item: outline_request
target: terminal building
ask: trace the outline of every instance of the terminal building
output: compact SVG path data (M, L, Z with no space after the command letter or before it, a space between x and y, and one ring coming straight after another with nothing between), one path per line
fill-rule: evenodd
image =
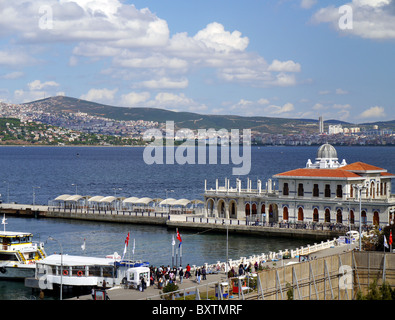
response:
M231 188L229 179L225 179L225 186L220 186L216 181L216 187L209 190L205 184L205 216L212 217L256 221L267 223L312 223L354 225L359 225L360 221L365 225L377 225L384 226L393 222L395 209L395 195L391 195L391 180L395 175L390 173L385 169L361 162L347 164L345 160L339 162L335 148L329 144L325 144L319 147L315 161L308 160L305 167L276 174L262 186L262 181L258 180L255 190L252 186L252 181L247 179L247 188L241 189L241 179L236 179L236 186ZM275 180L277 184L277 190L275 186Z

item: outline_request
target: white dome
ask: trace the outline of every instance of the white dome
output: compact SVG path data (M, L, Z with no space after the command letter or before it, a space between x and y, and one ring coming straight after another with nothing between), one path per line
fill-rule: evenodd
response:
M317 159L338 159L337 156L337 152L335 148L331 145L327 143L319 147L317 154Z

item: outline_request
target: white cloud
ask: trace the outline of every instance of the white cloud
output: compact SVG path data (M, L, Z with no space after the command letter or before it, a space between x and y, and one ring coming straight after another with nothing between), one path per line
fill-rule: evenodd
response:
M384 107L376 106L374 106L364 111L360 114L360 118L366 119L373 118L382 118L386 116Z
M0 65L7 66L16 66L27 65L33 63L35 60L31 57L25 53L20 51L20 50L13 49L8 51L4 50L0 51Z
M9 80L17 79L22 77L23 75L24 77L24 73L20 71L16 71L14 72L8 73L2 76L1 77L1 78Z
M127 107L131 107L147 101L150 97L150 93L148 92L143 92L139 93L135 92L130 92L130 93L122 95L120 104L123 106Z
M288 114L293 111L294 111L294 105L291 103L287 103L282 106L271 105L266 107L265 108L264 110L268 113L272 115L281 115Z
M96 89L92 88L94 89L90 89L87 93L80 96L80 99L96 102L105 103L113 103L115 95L118 90L117 88L112 90L106 88L100 89Z
M227 53L234 50L242 51L246 49L249 43L249 39L246 37L241 37L241 33L238 31L233 31L231 34L229 31L225 31L224 27L221 23L214 22L207 25L205 29L200 30L194 37L194 39L203 43L209 48L213 49L216 51L225 52Z
M290 60L282 62L278 60L274 60L268 69L269 71L284 72L299 72L301 71L301 67L299 63L295 63L294 61Z
M43 83L39 80L35 80L29 83L28 82L28 87L31 91L40 90L46 87L57 87L60 85L54 81L50 81L44 82Z
M14 91L13 103L23 103L43 99L52 95L56 95L56 91L60 85L54 81L50 81L42 82L39 80L35 80L27 84L27 90L22 89L18 89Z
M48 95L45 91L26 91L22 89L19 89L14 91L14 103L24 103L42 99L49 96Z
M188 87L188 79L185 78L180 80L173 80L166 77L156 80L152 80L142 81L141 86L146 88L153 89L183 89L187 87Z
M350 19L352 19L352 27L341 29L339 26L339 21L346 13L339 13L339 8L332 5L327 7L322 8L315 13L312 18L312 21L316 23L328 23L335 29L341 33L354 35L359 37L373 39L395 39L395 13L394 15L395 2L391 0L352 0L351 2L343 4L348 6L352 9Z
M208 108L205 104L199 103L188 97L183 93L178 94L166 92L161 92L156 95L154 99L147 102L147 106L159 108L163 108L174 111L179 111L198 112L196 113L202 112L206 112Z
M301 0L300 6L304 9L309 9L314 6L317 2L317 0Z
M344 90L340 88L337 88L339 89L335 89L337 90L335 91L337 95L343 95L348 94L348 91Z

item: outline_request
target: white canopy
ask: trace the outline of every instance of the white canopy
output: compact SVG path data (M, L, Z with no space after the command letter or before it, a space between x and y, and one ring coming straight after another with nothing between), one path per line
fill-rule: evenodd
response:
M74 195L72 196L71 196L64 200L67 201L77 201L81 199L82 198L84 197L80 195Z
M147 204L153 201L153 199L151 198L146 197L138 199L136 202L133 203L138 204Z
M105 197L102 196L95 196L91 198L87 201L90 202L98 202Z
M160 205L171 205L177 200L173 198L169 198L167 199L166 199L160 202Z
M172 198L167 198L169 199L163 200L164 201L160 202L160 205L167 205L174 206L178 205L185 206L192 202L191 201L187 199L181 199L177 200Z
M140 199L136 197L129 197L131 198L127 198L123 200L123 203L134 203Z
M71 196L68 194L63 194L65 195L61 195L54 199L56 202L56 200L61 201L63 200L64 201Z
M110 203L116 200L117 198L113 196L108 196L103 198L98 202L101 202Z

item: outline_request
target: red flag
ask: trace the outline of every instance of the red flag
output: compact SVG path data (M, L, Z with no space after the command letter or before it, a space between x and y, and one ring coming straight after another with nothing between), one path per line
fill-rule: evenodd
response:
M177 238L181 243L182 241L181 237L178 230L178 229L177 230Z
M391 246L392 244L392 230L390 230L389 243Z
M129 240L129 231L125 241L125 245L128 246Z

